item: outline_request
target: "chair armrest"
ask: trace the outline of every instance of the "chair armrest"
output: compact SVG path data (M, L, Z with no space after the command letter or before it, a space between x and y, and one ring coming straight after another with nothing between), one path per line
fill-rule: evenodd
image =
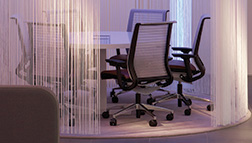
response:
M175 57L179 57L183 59L189 59L194 57L194 55L192 54L186 54L174 53L175 54L171 54Z
M107 62L112 66L124 67L126 64L126 62L121 60L115 59L106 59L105 61Z
M127 82L122 79L121 66L123 69L126 64L126 61L124 61L116 59L106 59L106 63L107 61L111 66L115 66L116 67L117 75L117 81L121 89L125 90L126 91L131 90L137 86L137 81L131 81L133 82L129 85L128 86Z
M168 61L170 61L174 58L173 57L168 56Z
M191 49L193 48L186 47L172 47L173 50L178 50L184 53L188 53L193 50Z

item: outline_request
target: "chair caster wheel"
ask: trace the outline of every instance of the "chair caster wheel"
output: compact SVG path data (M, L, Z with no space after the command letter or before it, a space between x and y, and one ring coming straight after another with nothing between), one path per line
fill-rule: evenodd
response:
M192 105L192 100L191 99L187 99L186 103L188 103L185 105L189 106Z
M110 126L116 126L117 124L117 120L114 118L113 117L110 121Z
M173 113L169 113L171 114L167 114L166 119L169 121L173 120L174 116Z
M152 103L156 101L156 100L151 97L147 99L147 104L152 105Z
M102 113L102 117L106 119L109 118L109 111L106 111Z
M207 107L208 112L209 111L213 111L214 109L214 105L213 104L209 104Z
M149 122L149 126L153 127L157 126L157 121L155 120L150 120Z
M118 103L119 100L117 96L114 95L112 98L112 103Z
M190 109L186 109L184 112L184 113L186 116L190 116L191 114L191 109L189 108Z

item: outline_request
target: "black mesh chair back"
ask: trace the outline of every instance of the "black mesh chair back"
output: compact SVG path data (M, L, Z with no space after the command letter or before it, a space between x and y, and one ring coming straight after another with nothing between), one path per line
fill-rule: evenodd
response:
M202 31L203 31L204 23L206 19L210 19L210 16L208 15L202 15L199 21L195 35L194 40L193 47L192 45L194 55L198 55L199 48L201 39Z
M67 39L67 35L64 24L50 24L42 23L24 22L21 17L17 15L14 15L10 18L16 20L18 31L19 39L21 44L21 48L22 54L21 59L16 69L16 73L18 77L24 80L28 83L32 85L34 84L37 85L36 81L40 82L47 81L45 82L55 83L62 82L62 78L67 79L67 69L68 65L67 50L68 46Z
M205 73L205 69L206 70L204 65L200 58L198 53L201 39L201 37L203 29L204 23L206 19L210 19L210 16L208 15L202 15L199 22L195 36L194 41L192 48L192 51L195 57L194 58L195 64L196 64L198 68L201 73L200 77L199 78L203 77Z
M173 22L168 22L164 23L156 23L142 24L138 23L136 24L128 57L127 63L128 71L132 81L138 84L147 83L159 80L167 80L169 84L172 82L172 77L170 69L168 65L168 57L170 42L172 27Z
M172 83L173 79L170 68L168 64L169 56L168 58L173 23L175 23L173 20L172 22L154 23L147 23L145 24L137 23L135 27L127 60L127 71L124 68L125 61L114 59L109 59L105 60L112 66L116 66L116 70L108 70L102 71L101 75L102 79L116 79L118 84L119 84L120 88L126 91L131 90L136 87L140 84L146 84L152 82L166 81L163 83L165 84L157 83L162 86L167 86Z
M66 76L67 71L66 70L68 62L67 61L67 41L66 36L65 25L63 24L55 24L35 23L28 23L29 31L31 39L33 54L34 54L32 62L33 62L34 67L33 69L35 74L38 78L41 77L45 77L51 80L55 79L59 80Z
M164 10L146 9L131 9L128 22L127 31L127 32L131 32L135 29L133 29L137 22L138 23L152 23L165 22L167 19L167 12L168 14L169 10ZM127 47L126 51L128 54L128 50L129 50ZM119 50L118 48L117 51ZM117 53L119 53L118 51Z

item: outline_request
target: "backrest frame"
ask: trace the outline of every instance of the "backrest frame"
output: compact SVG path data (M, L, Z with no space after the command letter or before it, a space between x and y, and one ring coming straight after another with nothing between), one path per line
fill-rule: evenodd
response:
M199 79L205 75L205 71L206 69L203 62L202 61L198 53L201 39L201 36L203 31L204 23L206 19L210 19L211 18L210 16L205 14L206 15L202 15L199 21L197 29L195 36L194 41L192 48L192 51L194 55L194 59L195 63L197 66L200 72L200 75L194 76L192 79L192 81L198 80Z
M31 85L35 84L36 86L35 77L37 77L36 72L34 72L34 65L33 61L35 60L34 57L34 41L33 36L34 32L33 28L37 25L54 26L60 27L63 35L60 35L63 37L64 45L63 44L64 49L63 53L64 57L63 60L66 61L68 60L68 38L66 29L65 24L56 24L42 23L26 22L18 15L14 15L9 18L16 20L17 28L18 26L18 34L21 45L22 56L20 61L16 69L16 73L18 77L26 81ZM60 77L51 77L54 78L50 81L57 82L62 82L62 78L68 79L67 78L67 71L66 67L68 67L68 62L64 62L63 67L65 71L64 71L62 76ZM42 77L41 79L45 79L52 78L49 76L44 76L47 78Z
M194 55L198 55L199 48L201 39L201 37L203 29L204 23L206 19L210 19L210 16L208 15L202 15L199 21L195 35L194 40L194 42L192 48Z
M67 73L68 61L67 63L68 57L68 44L67 33L65 25L61 23L59 24L41 23L27 22L28 26L30 39L31 41L33 57L32 56L31 64L35 66L35 67L32 68L32 70L36 70L34 76L37 77L43 76L44 77L52 79L50 80L54 80L57 82L62 82L62 79L66 77L67 77ZM55 37L53 38L59 38L61 35L62 39L57 39L55 47L56 46L54 50L61 50L58 46L60 42L58 41L60 40L64 43L62 51L55 51L55 54L56 55L53 55L58 57L53 57L54 61L55 59L57 63L54 64L58 65L55 67L58 73L62 72L61 74L53 75L49 73L51 72L45 74L47 75L41 75L42 71L41 66L46 66L37 64L40 63L35 60L40 60L41 56L39 58L39 55L33 50L39 50L39 47L40 45L37 46L37 40L41 40L37 38L34 39L34 36L37 36L36 26L41 26L47 28L49 30L53 30L60 31L57 33L53 33ZM46 44L46 47L40 47L42 51L49 52L46 50L50 50L49 47L48 48ZM59 56L56 52L64 52L60 55ZM43 60L47 60L51 57L45 57L46 59L41 59ZM51 40L50 38L48 42L52 41ZM49 29L52 27L54 29ZM39 61L42 62L42 63L45 61ZM46 35L41 35L44 36ZM38 57L35 56L37 55ZM35 62L37 63L32 63ZM49 62L47 65L48 66Z
M140 84L143 83L147 83L156 81L160 80L164 80L167 82L163 85L167 86L172 83L173 79L173 77L171 73L171 71L168 64L168 59L170 43L171 35L172 31L172 27L173 23L176 23L173 20L172 22L154 23L148 23L144 24L138 23L135 25L135 27L131 43L130 51L129 51L127 63L127 69L131 79L133 82L134 83ZM139 29L142 26L158 26L161 25L168 25L166 37L165 49L164 58L165 56L163 63L164 61L165 68L167 75L163 76L147 77L143 78L139 78L136 73L134 64L136 47L138 41Z

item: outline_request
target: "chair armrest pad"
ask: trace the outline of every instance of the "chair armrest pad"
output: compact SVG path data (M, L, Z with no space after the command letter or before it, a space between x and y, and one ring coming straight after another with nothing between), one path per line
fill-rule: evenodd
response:
M172 47L173 50L178 50L184 53L188 53L193 50L191 49L193 48L186 47Z
M115 66L124 67L126 63L126 62L121 60L115 59L106 59L105 61L109 63L111 66Z
M171 61L173 58L174 57L168 56L168 61Z
M183 59L189 59L194 57L194 55L192 54L186 54L174 53L176 54L171 54L175 57L179 57Z

